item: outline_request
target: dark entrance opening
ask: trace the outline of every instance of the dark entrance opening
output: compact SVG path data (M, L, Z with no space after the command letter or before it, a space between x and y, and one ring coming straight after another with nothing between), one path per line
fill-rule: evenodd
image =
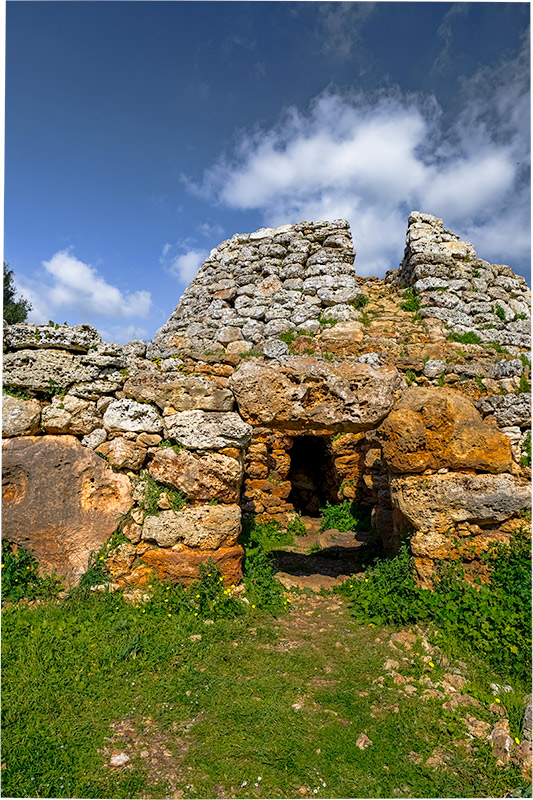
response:
M338 502L337 491L339 487L338 480L330 447L330 438L315 436L301 436L294 438L293 445L290 452L291 464L288 478L292 486L288 499L296 511L306 516L318 516L321 507L325 506L327 502L334 503Z

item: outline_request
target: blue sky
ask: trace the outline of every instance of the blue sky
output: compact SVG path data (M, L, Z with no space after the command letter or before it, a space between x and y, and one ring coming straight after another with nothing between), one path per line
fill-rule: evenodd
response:
M529 3L273 2L8 2L6 27L5 218L4 257L14 271L17 286L34 305L30 320L94 324L107 340L123 342L133 338L150 339L169 316L205 255L223 239L268 225L344 216L350 220L357 250L356 271L362 275L382 275L401 260L408 212L420 209L444 218L444 225L474 243L480 257L510 266L527 276L530 261L529 94Z

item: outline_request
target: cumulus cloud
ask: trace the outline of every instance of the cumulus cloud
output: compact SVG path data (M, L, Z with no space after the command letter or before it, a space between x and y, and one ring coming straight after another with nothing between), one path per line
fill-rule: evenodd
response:
M197 274L200 266L208 254L207 251L195 249L192 249L173 258L168 267L169 271L181 282L185 284L189 284Z
M221 157L196 184L189 181L189 188L216 204L235 209L260 211L267 226L299 221L345 217L350 221L358 253L356 268L360 275L379 274L397 265L402 254L407 213L415 208L443 217L446 226L463 235L469 231L480 256L490 259L514 257L522 266L529 261L529 232L526 178L529 165L528 119L529 103L527 47L514 61L502 64L495 70L483 70L462 85L463 109L450 126L435 98L393 91L370 96L327 91L316 98L307 110L287 108L276 127L242 132L232 153Z
M151 296L149 291L123 292L109 283L98 273L94 267L77 259L70 250L62 250L54 254L50 260L41 262L50 281L21 281L21 290L34 306L29 319L36 322L43 322L58 314L73 312L82 316L107 316L115 318L146 317L151 309Z

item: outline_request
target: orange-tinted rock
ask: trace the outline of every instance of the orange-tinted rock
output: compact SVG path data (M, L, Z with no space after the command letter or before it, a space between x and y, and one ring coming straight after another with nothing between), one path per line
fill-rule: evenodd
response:
M244 551L240 544L229 547L222 547L210 552L184 547L173 549L160 548L149 550L142 556L142 560L145 564L154 569L159 579L187 585L200 578L199 565L206 563L211 558L220 569L226 584L238 584L242 577L242 563Z
M485 423L472 402L461 393L450 389L411 387L405 393L379 429L385 459L390 471L397 473L414 473L445 468L456 470L473 470L492 473L502 473L510 470L512 463L510 440L494 427Z
M96 452L105 456L108 460L111 466L117 469L124 469L139 470L142 466L146 458L147 452L146 448L134 441L129 440L122 437L117 437L105 443L96 448Z
M158 482L177 488L190 500L202 502L218 500L224 503L235 503L239 501L240 489L243 473L243 468L241 462L218 453L209 453L199 456L184 450L177 453L170 448L162 448L156 452L149 466L150 475Z
M120 515L128 511L132 505L130 482L126 476L115 473L106 466L102 459L71 435L12 438L3 444L3 538L29 551L36 558L44 572L64 575L69 586L75 583L87 568L90 551L96 552L117 527Z

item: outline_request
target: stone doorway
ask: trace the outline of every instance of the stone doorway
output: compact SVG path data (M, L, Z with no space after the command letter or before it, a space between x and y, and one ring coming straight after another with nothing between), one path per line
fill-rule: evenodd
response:
M291 484L291 491L287 501L292 504L296 512L309 517L319 517L320 509L325 506L327 502L334 503L338 502L338 492L340 481L337 474L331 449L331 438L327 437L305 435L295 437L290 452L291 464L288 479Z

